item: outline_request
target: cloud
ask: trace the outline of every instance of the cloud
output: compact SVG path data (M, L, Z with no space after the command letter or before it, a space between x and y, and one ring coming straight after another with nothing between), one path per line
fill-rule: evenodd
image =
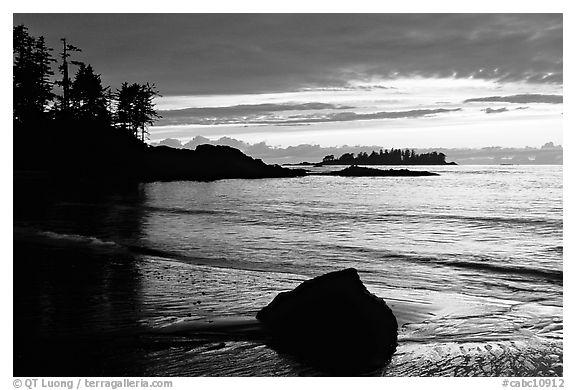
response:
M197 136L193 138L193 139L182 145L183 148L191 149L195 149L199 145L209 143L216 145L224 145L239 149L245 151L249 149L251 145L239 140L229 137L222 137L217 140L213 142L206 138L201 136Z
M195 117L210 117L236 115L240 116L244 115L261 114L274 112L287 111L325 110L330 109L350 109L355 107L313 102L311 103L291 103L275 104L271 103L253 104L241 104L233 106L221 107L195 107L172 110L161 110L157 112L161 115L172 118Z
M316 102L309 102L307 103L289 103L275 104L271 103L253 104L248 104L220 107L195 107L182 109L168 110L161 110L157 112L163 117L156 122L156 126L198 124L206 125L227 124L258 123L257 124L281 123L283 119L287 117L282 113L296 111L300 112L305 111L309 114L300 114L301 117L313 116L319 116L321 112L328 110L333 110L352 109L352 106L331 104Z
M464 103L475 102L497 102L518 103L522 104L531 103L540 103L559 104L563 103L563 96L561 95L528 94L518 94L520 95L502 96L494 96L477 98L473 98L465 100Z
M372 85L354 85L348 84L350 85L345 85L337 87L325 87L305 88L301 88L300 91L304 92L309 91L320 92L318 91L329 92L354 91L365 91L388 90L396 90L396 87L390 87L376 84Z
M500 113L510 111L506 108L493 109L489 107L483 110L481 111L483 111L487 114Z
M332 122L341 122L363 120L391 119L410 118L415 118L429 116L437 114L458 111L462 108L448 109L440 108L438 109L421 109L401 111L384 112L386 111L371 113L360 114L353 112L342 112L329 114L323 117L311 118L302 118L283 121L282 123L298 123L305 122L309 123Z
M182 142L181 144L180 140L172 138L167 138L163 140L159 142L158 141L158 145L164 146L168 146L174 148L181 148L182 146ZM209 141L208 139L205 140Z
M277 114L278 110L271 110L285 105L262 104L258 105L206 108L191 108L180 110L172 110L159 112L164 117L157 122L156 126L177 125L215 125L228 124L275 125L301 125L315 123L340 122L363 120L417 118L462 110L460 108L450 109L441 108L435 109L421 109L401 111L385 111L370 113L359 113L348 111L321 113L322 112L302 113L296 115L282 116ZM317 103L289 106L288 110L313 107L317 110L332 108L349 108L345 106L339 106ZM229 115L236 111L237 115Z
M104 83L116 88L122 81L155 82L164 95L191 95L293 91L305 88L349 88L351 80L365 81L403 77L439 77L472 78L501 81L522 81L538 84L561 84L563 77L563 14L14 14L14 24L25 23L34 35L45 34L51 47L59 47L58 39L65 36L84 50L77 58L92 64L102 76Z

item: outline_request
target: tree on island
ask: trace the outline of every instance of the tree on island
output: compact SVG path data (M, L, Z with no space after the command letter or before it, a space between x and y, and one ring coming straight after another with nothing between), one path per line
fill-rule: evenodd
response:
M328 165L442 165L446 164L446 154L434 152L429 153L417 154L414 150L406 149L404 150L391 148L393 149L380 150L379 152L373 151L369 154L363 151L358 153L356 156L352 153L346 153L335 159L333 155L325 156L321 164Z

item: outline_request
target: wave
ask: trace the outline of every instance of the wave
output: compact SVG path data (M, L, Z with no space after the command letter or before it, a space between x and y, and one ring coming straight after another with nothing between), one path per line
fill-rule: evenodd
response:
M359 253L378 255L372 257L374 261L386 259L396 259L411 262L417 262L457 268L462 268L504 274L520 276L526 276L561 284L563 280L563 270L534 268L473 261L445 259L423 256L417 256L389 251L374 250L369 248L338 245L325 245L329 247ZM328 268L325 260L314 265L310 264L282 263L249 262L222 258L208 258L193 256L155 248L140 246L130 246L129 249L134 253L199 265L211 266L221 268L241 269L255 271L300 274L300 275L315 274L322 272L327 272L342 264L333 262Z
M236 212L228 210L222 210L200 209L188 209L173 207L149 206L139 207L147 211L160 212L170 214L193 215L221 215L236 214Z
M541 279L542 278L558 282L563 282L563 271L550 269L551 270L523 267L500 265L489 263L484 263L465 261L447 261L442 263L453 267L474 269L479 270L483 270L501 273L530 276Z
M119 246L116 242L103 240L96 237L90 236L86 236L75 234L63 234L47 231L45 232L40 232L40 235L55 240L67 241L71 242L75 242L92 246L118 247Z
M298 211L298 212L275 209L269 212L274 213L275 219L283 215L287 217L308 218L316 220L321 219L325 219L329 221L340 221L350 220L360 222L378 222L379 220L389 218L400 219L411 218L409 219L436 220L448 221L447 220L463 221L475 223L499 224L529 226L545 226L554 227L559 229L563 229L563 218L557 218L516 217L496 216L472 215L442 214L421 213L405 212L380 212L367 214L359 213L356 209L353 213L349 212L338 212L330 211L326 212L308 211Z
M468 215L401 212L380 212L365 214L356 210L352 212L330 210L322 212L315 210L296 211L272 207L263 207L248 213L250 218L259 217L261 224L267 224L269 214L273 215L274 225L278 225L278 220L297 218L302 219L311 219L317 221L323 219L330 221L342 221L349 220L361 222L376 222L382 219L391 218L402 219L407 218L429 220L451 220L478 223L532 226L546 226L563 229L563 218L549 218L505 216ZM197 209L159 206L139 206L139 208L149 211L183 215L237 215L243 220L242 216L246 211L239 210Z
M327 245L323 245L327 249L336 249L343 252L349 252L365 254L376 261L389 260L396 260L446 266L456 268L461 268L505 274L527 276L544 279L558 283L563 281L563 270L549 269L535 268L505 264L496 264L497 259L487 259L488 261L457 260L448 258L444 259L431 256L423 256L396 252L388 250L382 250L363 247L358 247L343 245ZM554 247L554 250L562 250L562 247Z
M445 214L417 214L414 216L420 216L432 219L453 219L474 222L479 221L483 222L525 225L553 225L562 228L563 224L563 219L547 218L525 218L519 217L477 216L451 215Z
M77 246L88 247L95 249L114 250L122 250L123 246L112 240L106 240L96 237L77 234L65 233L59 233L51 231L46 231L25 227L14 227L14 239L16 240L35 243L41 243L56 246L79 247Z
M235 214L236 212L232 210L199 209L195 209L175 207L158 206L137 204L137 205L121 203L115 204L111 206L98 203L59 202L59 205L69 207L94 208L96 209L102 207L111 207L120 210L135 210L139 212L143 211L158 212L170 214L195 215L218 215Z
M545 251L549 252L553 252L562 254L563 252L563 246L553 246L545 249Z
M71 247L88 247L92 249L110 251L120 251L126 253L155 257L168 260L213 267L284 273L303 274L302 265L289 263L278 263L250 262L238 260L233 261L225 258L217 258L201 257L147 246L102 239L98 237L38 230L26 227L22 228L14 228L15 239L23 241L42 243L52 245ZM445 259L429 256L420 256L370 248L341 245L331 245L325 244L324 249L335 249L339 252L350 252L367 254L373 261L386 260L397 260L438 265L456 268L462 268L503 274L525 276L546 280L562 284L563 278L563 270L534 268L504 264L495 264L493 259L489 262L484 262L464 260ZM318 271L325 268L325 264L319 264L315 267L308 263L305 268L314 268ZM556 251L563 247L553 247ZM304 274L313 271L309 269Z
M252 262L222 258L196 256L134 243L130 242L120 242L77 234L59 233L26 227L14 227L14 240L26 243L39 244L51 247L61 247L73 249L79 249L83 248L102 253L115 253L132 256L146 256L165 261L177 262L202 266L231 269L236 269L263 272L271 272L287 274L304 274L300 266L296 264ZM307 267L322 269L318 267Z
M267 273L287 274L305 276L317 275L335 270L331 267L327 267L321 264L312 265L308 264L304 266L300 264L281 262L269 263L271 262L260 262L213 257L203 257L180 253L172 251L144 246L138 245L130 245L128 248L132 254L147 256L163 261L179 262L187 264L224 269L242 270Z
M387 256L393 258L397 258L409 261L415 261L438 265L447 266L455 268L464 268L473 270L486 271L503 274L532 277L541 280L547 280L556 283L562 284L563 278L563 270L535 268L511 265L499 264L492 262L482 262L462 260L443 259L432 257L422 257L399 254Z

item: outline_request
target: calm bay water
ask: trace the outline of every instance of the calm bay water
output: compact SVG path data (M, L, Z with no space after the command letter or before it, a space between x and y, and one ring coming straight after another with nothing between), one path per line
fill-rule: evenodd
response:
M102 351L91 353L90 362L107 360L95 372L79 366L70 375L90 374L177 375L313 375L320 374L257 342L195 338L159 341L147 332L181 320L207 321L230 316L250 317L276 295L315 275L355 266L369 290L388 301L401 325L399 348L391 363L376 374L389 375L562 375L562 166L438 166L409 168L439 172L439 177L391 178L346 178L323 176L284 179L226 180L207 183L179 182L141 184L135 192L85 199L64 199L42 205L41 211L18 214L15 220L15 241L28 253L19 260L17 249L14 262L44 256L44 262L27 264L26 271L37 269L38 285L14 296L24 328L41 340L57 337L66 340L97 335ZM136 344L126 341L121 353L109 339L122 340L136 331L147 336ZM69 280L84 275L77 286ZM23 366L34 359L22 357ZM58 270L66 266L65 279Z

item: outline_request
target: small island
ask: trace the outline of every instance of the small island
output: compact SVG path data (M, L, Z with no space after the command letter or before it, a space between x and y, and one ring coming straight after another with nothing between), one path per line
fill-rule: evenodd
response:
M439 176L439 174L426 171L413 171L406 169L396 169L398 170L390 169L384 170L365 167L360 167L355 164L344 169L337 171L309 173L313 175L331 176L354 177L409 177L432 176Z
M312 165L317 167L329 165L458 165L454 162L446 162L446 155L435 151L427 153L417 154L414 149L393 149L382 149L378 152L373 150L369 155L367 152L360 152L356 155L353 153L345 153L337 158L333 155L328 155L324 157L322 161L317 163L303 162L295 164L286 164L300 166Z

